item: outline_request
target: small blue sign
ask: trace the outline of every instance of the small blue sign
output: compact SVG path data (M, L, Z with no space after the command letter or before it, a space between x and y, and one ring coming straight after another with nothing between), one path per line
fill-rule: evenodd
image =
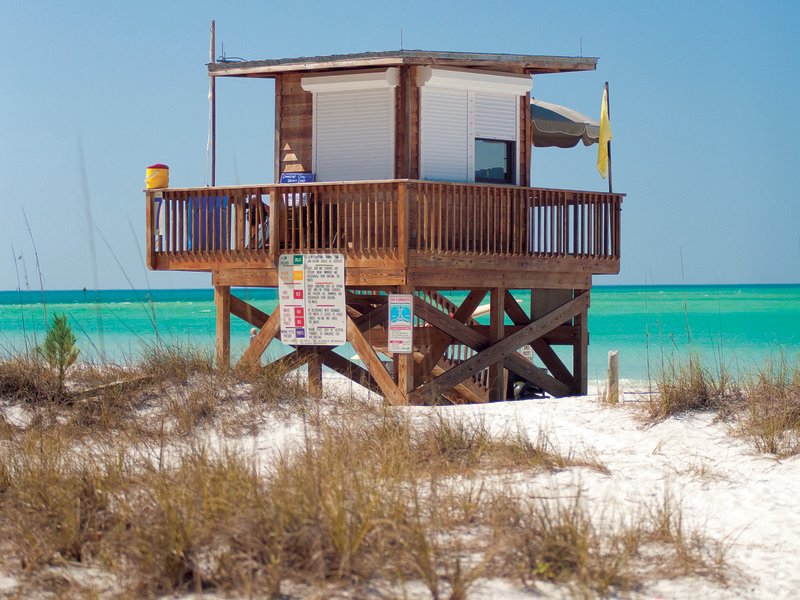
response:
M283 172L280 176L280 184L292 184L309 183L314 182L314 174L306 172Z

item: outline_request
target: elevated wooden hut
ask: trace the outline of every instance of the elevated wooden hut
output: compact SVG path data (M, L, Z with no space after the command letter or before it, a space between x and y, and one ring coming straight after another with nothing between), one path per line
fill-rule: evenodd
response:
M621 194L531 187L531 75L595 69L594 58L399 50L346 55L208 64L210 77L272 78L275 82L275 184L147 190L147 260L151 269L211 272L216 306L218 363L230 364L230 316L241 318L260 329L239 361L258 363L271 340L285 335L292 319L279 308L268 315L231 293L231 286L278 287L286 257L332 255L343 258L345 312L342 328L364 367L307 338L300 341L292 331L293 359L308 366L310 383L320 385L322 364L380 392L391 403L422 402L444 397L456 402L506 399L516 381L558 397L587 392L588 311L593 274L619 273ZM389 294L412 294L411 352L393 353L389 347ZM487 301L489 325L480 323L473 315ZM528 344L544 366L540 367L519 353ZM558 356L555 345L571 346L571 361ZM530 308L517 301L530 293Z

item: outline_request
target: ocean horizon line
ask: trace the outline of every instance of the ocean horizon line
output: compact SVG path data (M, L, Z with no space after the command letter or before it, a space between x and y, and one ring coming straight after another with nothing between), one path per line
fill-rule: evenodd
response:
M213 290L213 284L206 287L169 287L135 288L130 287L120 288L115 287L107 288L60 288L28 289L22 290L18 288L10 289L0 289L0 294L7 294L11 293L41 296L42 293L122 292L162 292L185 291L206 291ZM773 283L685 283L606 284L596 284L592 286L591 290L606 289L647 288L699 288L710 287L715 288L752 287L793 287L800 286L800 281L792 283L785 282ZM261 286L231 286L231 289L244 290L259 290L274 289L273 287ZM513 289L526 289L524 288L509 288Z

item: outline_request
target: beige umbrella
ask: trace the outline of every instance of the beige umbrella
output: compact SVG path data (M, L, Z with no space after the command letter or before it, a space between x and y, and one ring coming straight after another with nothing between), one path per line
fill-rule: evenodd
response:
M538 147L555 147L568 148L576 146L580 140L586 146L597 143L599 138L599 124L592 119L572 109L532 98L530 108L531 113L533 146Z

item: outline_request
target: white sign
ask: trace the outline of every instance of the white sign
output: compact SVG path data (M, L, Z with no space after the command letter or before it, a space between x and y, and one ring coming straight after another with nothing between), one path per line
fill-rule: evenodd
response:
M342 254L293 254L279 256L279 298L281 314L281 340L288 345L320 345L337 346L346 343L346 313L344 271L345 260Z
M527 359L533 363L533 356L534 352L531 345L523 345L519 350L520 354Z
M413 294L389 294L388 307L389 311L388 330L388 351L391 353L413 353Z

